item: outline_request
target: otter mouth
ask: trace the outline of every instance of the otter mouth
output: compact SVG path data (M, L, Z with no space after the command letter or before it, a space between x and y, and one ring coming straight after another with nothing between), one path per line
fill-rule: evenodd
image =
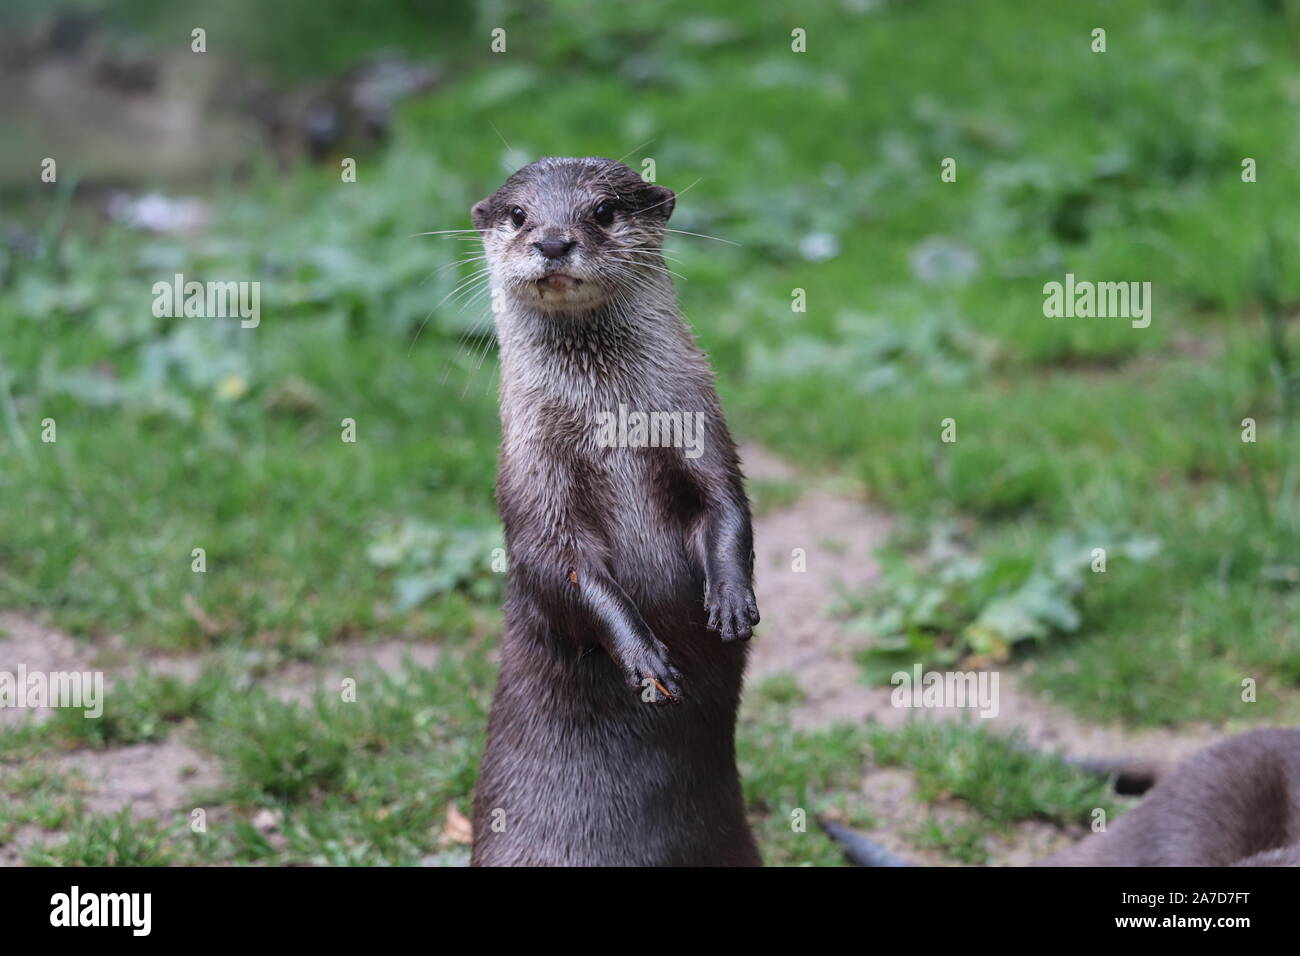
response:
M536 285L539 291L544 294L548 292L562 293L570 291L581 285L582 280L564 273L556 272L547 275L536 281Z

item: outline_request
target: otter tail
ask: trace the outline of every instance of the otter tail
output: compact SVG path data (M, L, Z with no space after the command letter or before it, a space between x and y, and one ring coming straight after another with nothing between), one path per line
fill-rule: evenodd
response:
M1088 773L1111 778L1114 791L1121 795L1143 795L1169 769L1161 762L1122 759L1110 760L1083 758L1068 758L1064 762ZM819 816L818 823L827 834L842 847L846 858L853 864L864 867L904 867L913 865L848 827Z
M881 846L869 840L850 828L818 816L818 822L824 831L843 848L846 858L856 865L866 867L905 867L913 865L898 857Z

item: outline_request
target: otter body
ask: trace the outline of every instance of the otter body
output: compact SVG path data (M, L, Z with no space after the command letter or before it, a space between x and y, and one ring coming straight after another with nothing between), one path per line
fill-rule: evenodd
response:
M1072 867L1244 866L1300 866L1300 729L1266 729L1247 732L1224 740L1192 756L1168 774L1162 773L1140 804L1099 832L1033 865ZM846 826L822 819L822 829L843 846L847 857L857 865L871 867L911 865ZM1101 772L1106 763L1086 761Z
M753 596L750 516L733 441L728 434L708 364L680 316L659 248L674 196L612 160L543 160L522 170L473 210L504 309L496 315L500 347L502 440L497 494L510 560L500 671L475 798L474 865L757 865L760 860L745 817L734 753L734 729L748 639L758 618ZM637 412L683 423L651 447L617 425Z
M1269 729L1242 733L1195 754L1170 774L1161 778L1138 806L1110 824L1105 831L1092 834L1076 845L1039 863L1046 866L1300 866L1300 730Z

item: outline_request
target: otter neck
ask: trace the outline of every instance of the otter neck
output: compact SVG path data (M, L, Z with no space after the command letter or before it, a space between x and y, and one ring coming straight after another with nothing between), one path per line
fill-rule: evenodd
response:
M655 282L632 293L615 296L593 309L577 311L543 311L520 301L508 300L507 310L498 316L497 327L503 390L512 382L536 385L552 382L572 384L575 379L594 386L598 381L613 382L630 375L643 375L645 369L672 360L678 343L684 348L689 337L679 313L671 284Z

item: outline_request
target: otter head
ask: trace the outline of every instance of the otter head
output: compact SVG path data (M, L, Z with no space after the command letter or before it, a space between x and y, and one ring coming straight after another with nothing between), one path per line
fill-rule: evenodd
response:
M473 206L471 219L481 234L494 287L523 305L546 312L577 312L591 310L620 295L620 291L666 275L660 252L665 227L676 199L671 189L648 183L624 164L603 158L544 158L517 171L495 193Z

